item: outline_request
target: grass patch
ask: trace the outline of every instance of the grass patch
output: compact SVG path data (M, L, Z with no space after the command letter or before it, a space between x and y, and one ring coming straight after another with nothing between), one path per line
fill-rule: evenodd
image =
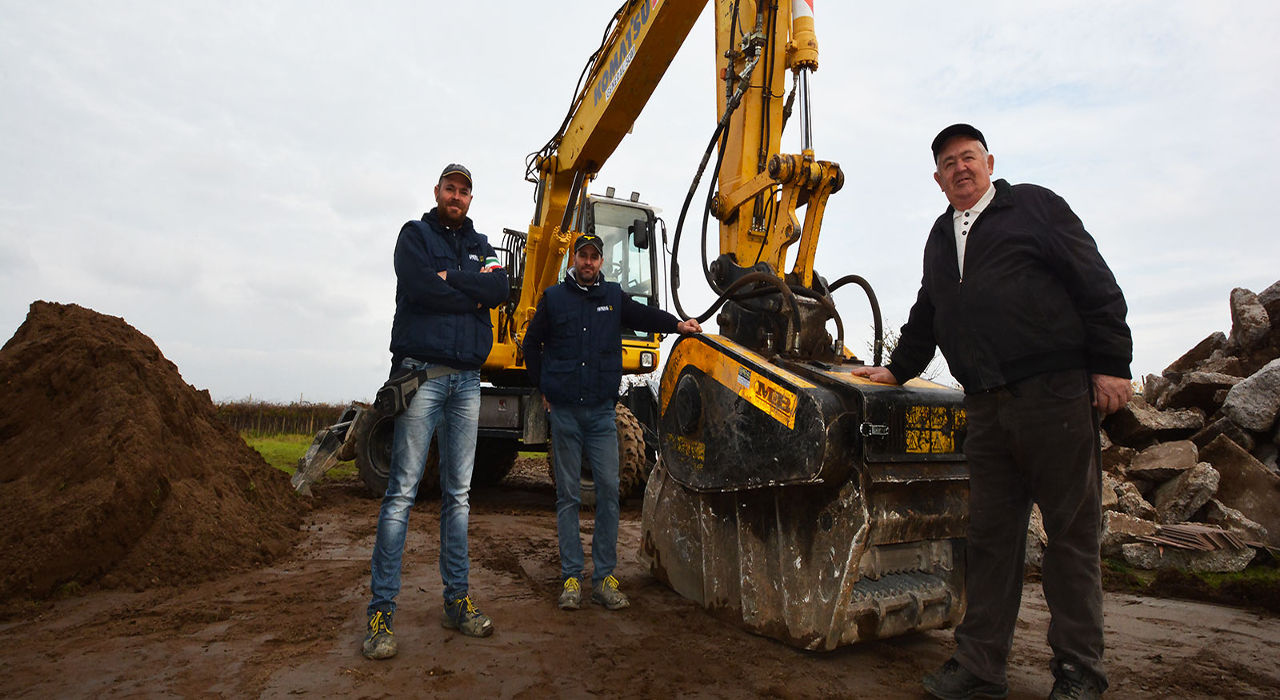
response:
M297 463L305 454L313 439L314 435L288 434L257 436L242 432L242 437L248 445L257 451L273 467L291 475L296 471ZM322 481L345 481L355 478L358 472L355 462L341 462L322 477Z
M1115 591L1124 591L1148 596L1181 598L1231 606L1265 610L1274 614L1280 613L1280 565L1266 550L1261 550L1251 566L1238 573L1201 573L1168 569L1148 571L1134 569L1121 560L1109 558L1104 559L1102 568L1104 588Z

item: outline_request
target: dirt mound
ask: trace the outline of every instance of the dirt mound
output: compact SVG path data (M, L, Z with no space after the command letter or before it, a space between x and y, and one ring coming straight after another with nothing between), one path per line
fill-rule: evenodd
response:
M123 320L77 306L36 301L25 321L0 351L0 563L0 599L21 596L44 597L63 587L73 589L90 584L138 588L204 581L234 569L265 564L289 550L298 537L301 506L289 488L287 476L266 464L231 428L218 420L208 393L189 386L151 340Z

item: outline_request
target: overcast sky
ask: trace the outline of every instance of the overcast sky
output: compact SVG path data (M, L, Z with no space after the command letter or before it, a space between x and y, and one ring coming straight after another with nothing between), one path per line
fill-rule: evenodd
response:
M13 335L34 299L73 303L122 318L153 339L189 382L219 400L324 401L368 400L386 375L395 289L390 257L400 225L432 207L431 189L444 163L464 162L476 176L471 218L497 243L504 227L524 229L532 214L532 186L523 181L525 155L539 148L560 124L578 75L619 0L489 1L255 2L0 0L0 339ZM854 272L873 283L888 323L902 324L920 281L922 242L946 202L933 181L928 143L943 125L965 120L985 131L999 178L1045 185L1065 197L1092 233L1126 293L1135 341L1134 375L1158 372L1211 332L1230 329L1228 295L1235 286L1260 292L1280 278L1280 247L1265 223L1273 213L1280 163L1280 3L1272 1L819 2L815 11L822 63L812 82L816 155L842 164L847 184L829 203L818 253L819 271L830 280ZM670 229L716 120L711 12L706 9L664 80L594 188L613 186L662 207ZM856 286L836 294L851 347L865 357L872 318ZM695 247L685 239L683 306L701 311L712 297L700 289Z

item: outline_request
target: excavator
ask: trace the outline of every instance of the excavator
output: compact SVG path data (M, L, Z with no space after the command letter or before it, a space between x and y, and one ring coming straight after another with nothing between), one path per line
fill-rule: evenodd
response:
M849 274L829 283L814 267L827 199L840 190L845 179L838 163L817 158L812 144L810 78L819 61L812 0L713 0L718 110L682 208L673 238L669 278L677 316L708 321L714 313L718 331L676 339L661 373L658 403L659 459L648 479L642 507L642 557L655 577L714 614L742 628L804 649L825 650L860 641L955 625L963 616L968 473L961 447L966 425L961 392L917 379L902 386L879 385L851 374L860 361L844 346L843 325L832 294L848 284L863 288L876 320L874 363L881 364L882 332L875 294L864 278ZM588 62L574 105L561 130L536 160L542 208L562 218L629 129L708 3L695 0L627 0L612 17L603 42ZM702 273L717 301L700 314L685 313L680 301L679 249L692 202L705 175L713 182L701 204ZM782 135L787 125L799 130L799 153L782 153ZM707 240L710 220L718 225L718 257L708 261ZM550 235L567 243L566 231L531 226L529 240Z
M963 617L968 471L962 451L966 420L959 391L915 378L900 387L876 384L851 373L862 362L847 347L833 293L849 284L863 289L875 319L874 364L881 364L883 345L879 307L869 282L852 273L830 282L814 268L826 203L845 183L839 164L817 158L812 142L810 76L819 66L812 0L624 0L607 22L603 41L587 60L568 111L555 135L527 160L526 177L536 185L534 217L525 232L507 230L503 250L512 280L511 302L494 312L495 344L481 375L487 382L480 426L512 446L546 444L546 422L524 368L520 340L544 289L559 281L574 236L592 230L608 242L606 275L638 299L657 305L657 252L667 244L666 227L640 199L589 194L589 186L631 128L708 3L714 15L717 112L670 241L669 291L678 316L716 321L718 332L679 337L661 365L657 337L624 337L624 367L632 373L662 369L656 397L618 408L620 453L628 441L638 451L635 423L644 423L657 458L643 483L641 558L654 577L714 615L744 629L807 650L828 650L851 643L955 625ZM390 421L375 408L350 410L337 425L318 434L298 473L317 474L336 458L382 463L384 484ZM703 176L709 180L701 214L702 273L716 300L701 314L686 313L680 301L679 248ZM782 136L787 125L799 130L799 153L782 152ZM718 222L718 257L707 259L710 220Z

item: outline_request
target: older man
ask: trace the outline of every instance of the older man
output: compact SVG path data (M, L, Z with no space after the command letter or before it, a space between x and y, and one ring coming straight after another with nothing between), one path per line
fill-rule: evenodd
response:
M1050 698L1098 697L1107 686L1103 664L1102 597L1099 554L1100 504L1099 416L1118 410L1132 395L1129 369L1133 348L1123 294L1090 235L1062 197L1040 186L991 180L995 165L982 132L966 123L944 128L932 142L936 181L951 204L933 225L925 247L922 285L887 367L864 367L855 372L879 382L900 384L923 370L940 347L953 375L964 387L968 429L964 449L971 467L966 585L969 602L965 617L955 632L956 652L942 667L924 678L924 688L938 698L1005 697L1007 693L1006 668L1020 603L1027 524L1033 504L1040 505L1048 538L1041 579L1051 616L1048 634L1055 682Z

